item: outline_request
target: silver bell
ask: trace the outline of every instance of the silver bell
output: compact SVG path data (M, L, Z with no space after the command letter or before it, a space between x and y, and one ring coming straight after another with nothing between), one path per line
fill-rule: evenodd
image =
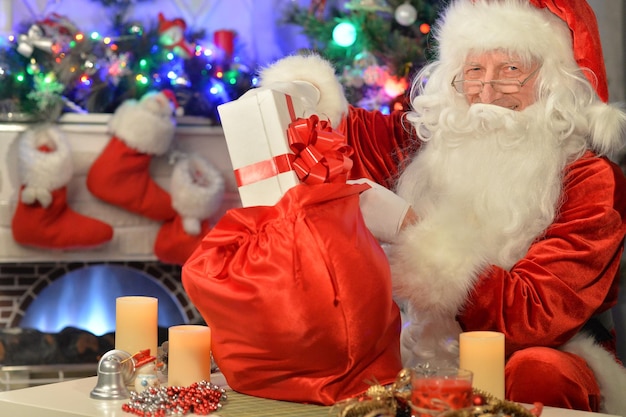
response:
M115 400L130 398L130 393L127 386L133 379L135 371L134 366L134 362L131 358L131 355L126 352L119 350L113 350L108 352L99 360L97 372L98 376L96 387L90 393L90 398L105 400Z

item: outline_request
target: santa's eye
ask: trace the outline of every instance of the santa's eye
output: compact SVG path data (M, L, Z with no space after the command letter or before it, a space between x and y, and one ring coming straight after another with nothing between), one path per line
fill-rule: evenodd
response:
M500 74L500 78L514 78L518 77L523 74L523 72L519 66L515 65L506 65L501 69Z
M464 70L464 79L477 79L481 78L484 74L484 68L476 66L477 67L466 67Z

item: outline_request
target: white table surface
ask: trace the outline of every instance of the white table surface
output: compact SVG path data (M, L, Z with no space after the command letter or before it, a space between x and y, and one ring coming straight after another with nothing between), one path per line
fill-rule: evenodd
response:
M122 411L121 406L127 401L123 400L99 400L91 399L89 395L97 382L97 376L88 378L71 380L57 383L8 391L0 392L0 416L7 417L73 417L77 416L86 417L131 417L134 415ZM547 407L543 408L542 417L606 417L610 415ZM328 407L298 405L306 408L306 415L312 415L329 416ZM225 387L225 382L220 374L211 376L212 383ZM219 417L223 413L217 412L209 416ZM228 407L225 407L223 414L227 415L226 411ZM305 414L293 414L294 417ZM229 401L236 401L235 397ZM194 413L187 416L195 416Z

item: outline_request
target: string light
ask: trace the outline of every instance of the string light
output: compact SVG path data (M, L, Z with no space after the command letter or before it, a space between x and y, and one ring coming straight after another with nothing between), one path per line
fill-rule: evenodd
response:
M143 27L139 24L115 31L121 35L105 35L97 31L81 31L71 28L72 37L66 38L56 32L42 40L50 43L47 50L35 44L31 49L31 56L25 56L26 49L18 49L18 37L11 35L4 37L0 36L0 56L8 57L7 62L18 67L23 64L22 72L15 68L2 74L5 88L13 88L12 94L19 94L10 111L21 112L32 112L35 118L47 113L37 113L47 104L43 100L53 101L45 97L59 96L77 112L108 112L123 98L138 98L147 91L168 88L174 90L185 107L185 115L202 116L217 120L217 105L238 97L252 87L252 75L248 67L234 63L240 59L235 55L225 60L212 43L205 47L196 41L191 57L184 57L157 42L145 43L155 38L152 29L145 40ZM41 91L41 94L28 94Z
M356 42L357 32L355 27L352 23L344 21L336 25L332 32L332 37L334 42L338 45L343 47L347 47L351 46Z
M135 76L137 82L140 84L147 85L149 82L149 80L145 75L141 74L137 74L136 78Z

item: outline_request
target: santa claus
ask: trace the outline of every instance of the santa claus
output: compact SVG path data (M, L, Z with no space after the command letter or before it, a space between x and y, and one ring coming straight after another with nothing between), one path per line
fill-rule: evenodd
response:
M395 296L407 315L402 334L404 364L457 362L460 331L489 330L503 332L506 340L506 398L515 401L626 415L626 402L622 391L626 383L626 372L615 357L615 340L609 310L617 302L618 272L626 229L626 183L622 172L607 157L624 145L626 113L608 104L606 77L595 15L585 0L456 0L451 2L435 26L438 57L415 78L410 112L386 115L348 106L330 65L317 56L291 56L262 70L262 87L293 81L307 81L321 92L316 110L346 135L355 152L351 178L365 178L395 190L400 198L376 186L363 194L362 207L366 222L376 236L388 242Z

